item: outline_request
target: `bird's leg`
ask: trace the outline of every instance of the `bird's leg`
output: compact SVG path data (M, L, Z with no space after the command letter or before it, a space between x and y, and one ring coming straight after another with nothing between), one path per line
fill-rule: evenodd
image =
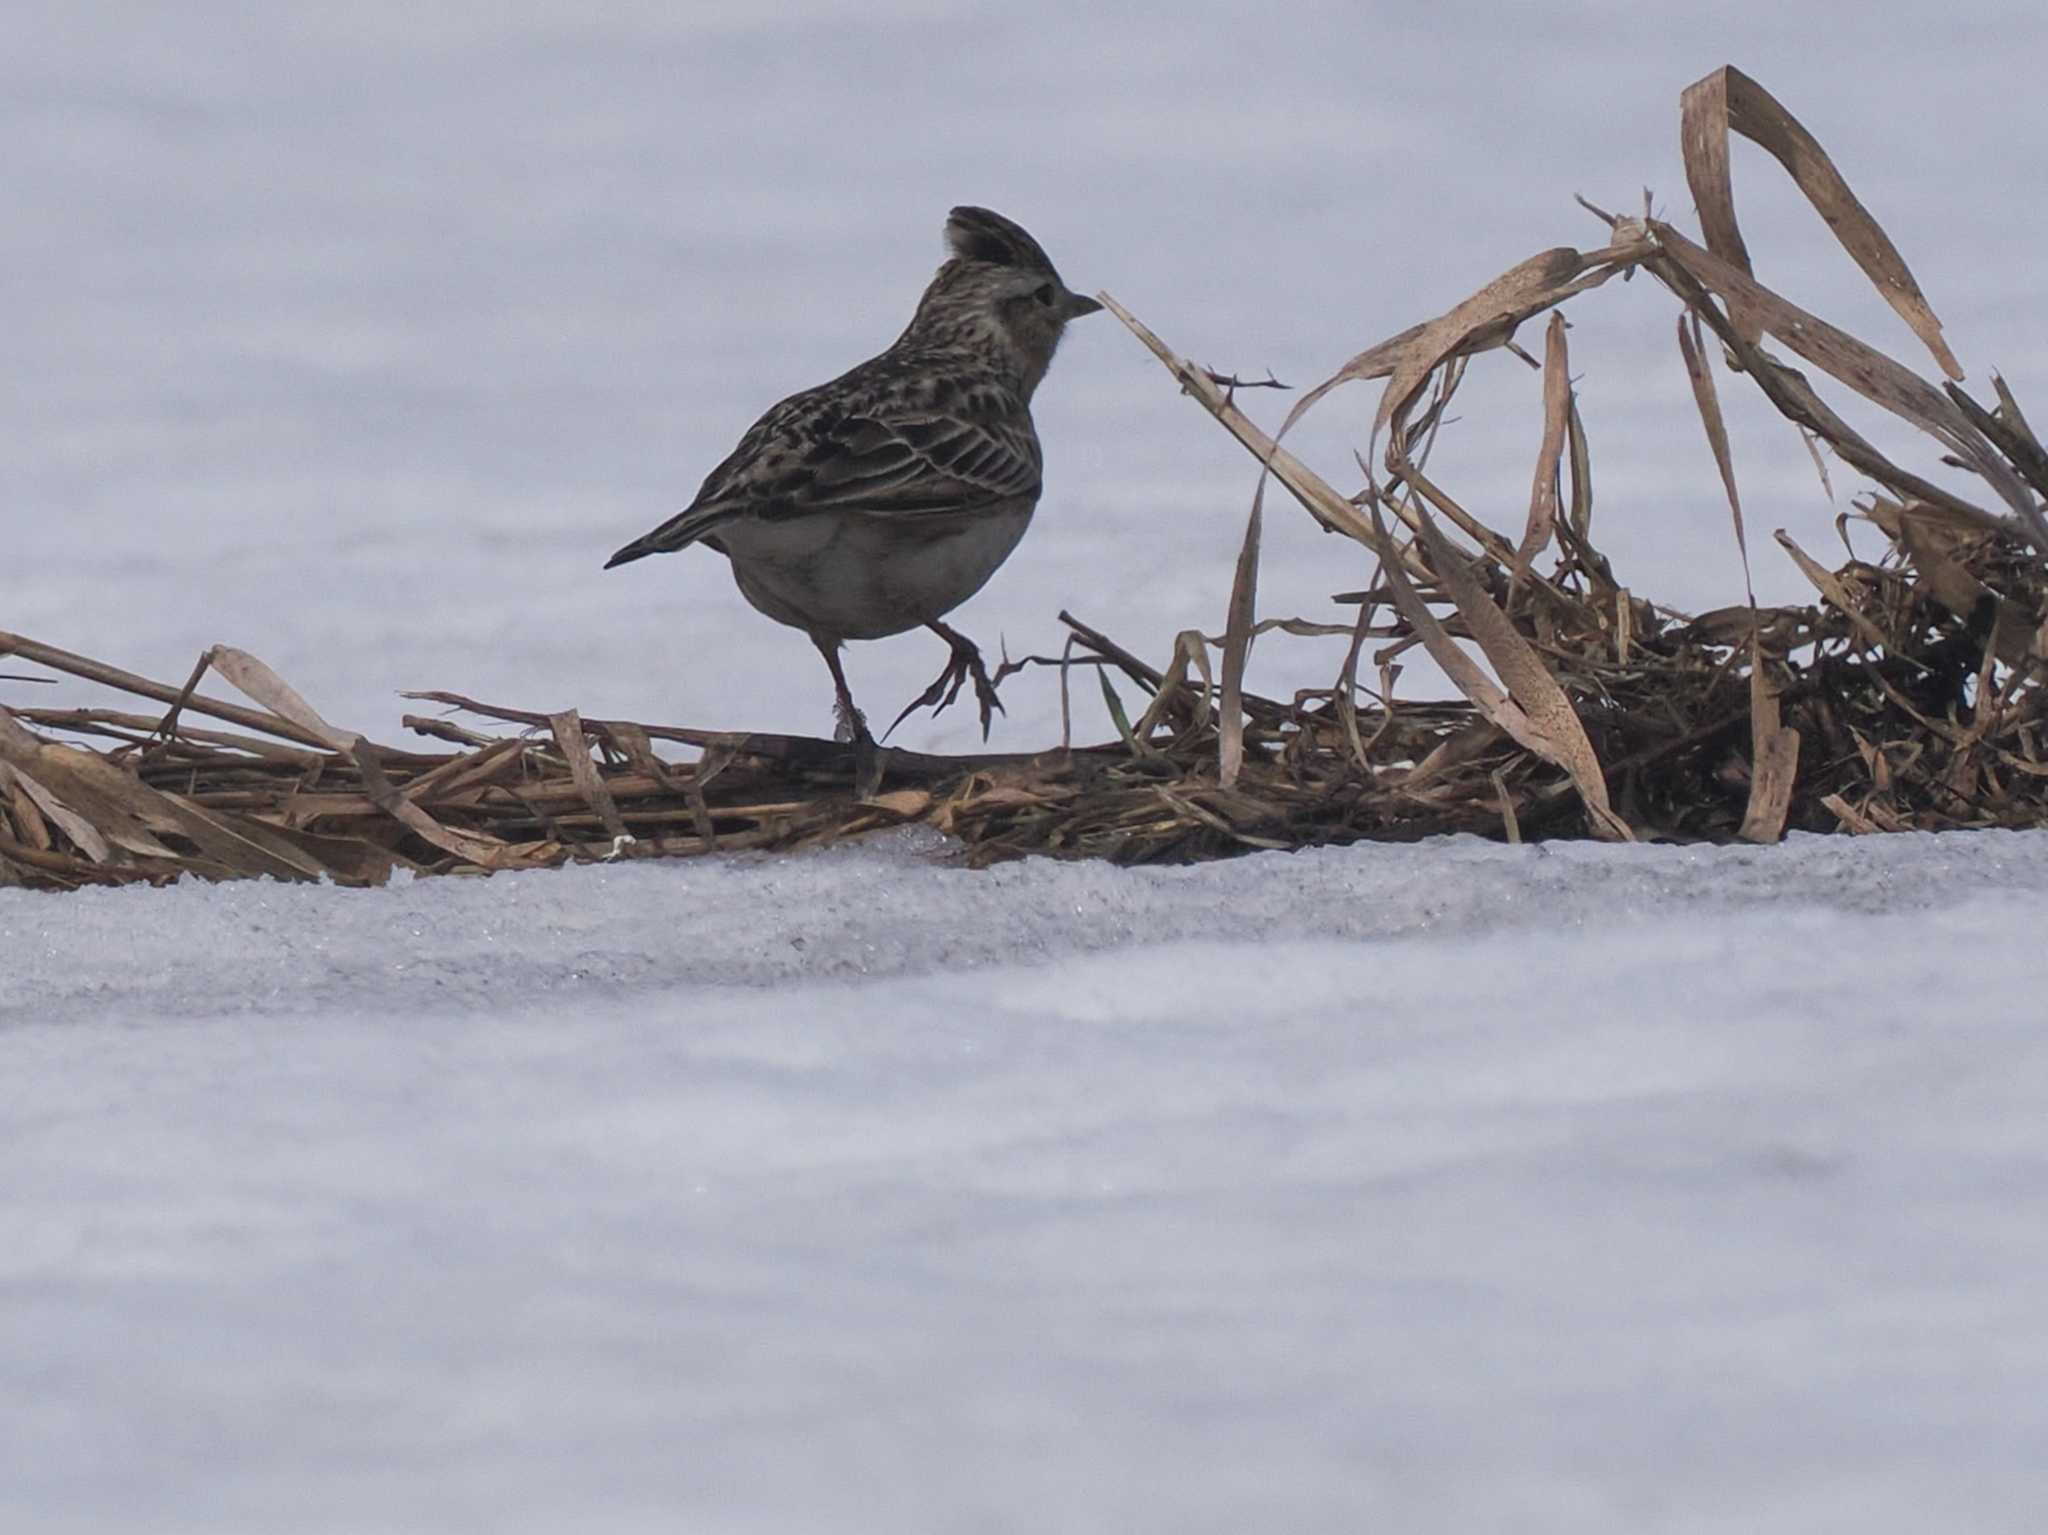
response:
M929 705L935 715L954 702L964 684L971 679L974 684L984 740L989 736L994 711L1005 712L976 645L968 638L937 619L925 625L948 643L952 652L946 667L930 686L900 714L890 728L889 734L913 711Z
M812 635L813 642L826 662L835 686L835 739L841 742L856 742L867 734L865 718L854 702L838 655L839 643Z
M864 716L854 703L839 657L839 643L812 636L813 642L825 659L835 684L835 739L852 744L854 760L854 786L857 797L868 798L879 788L882 777L883 761L881 750L869 732Z

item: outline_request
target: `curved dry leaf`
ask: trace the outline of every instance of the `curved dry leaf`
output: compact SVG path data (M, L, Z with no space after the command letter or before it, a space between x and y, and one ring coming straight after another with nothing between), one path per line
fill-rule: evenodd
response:
M1661 221L1652 226L1666 257L1697 282L1729 303L1732 318L1738 309L1792 350L1870 400L1930 434L1990 484L2047 546L2048 523L2024 481L1950 398L1899 363L1761 285L1754 278Z
M1738 835L1741 840L1770 845L1782 840L1796 778L1801 739L1797 730L1782 725L1778 694L1767 677L1758 629L1752 627L1750 635L1752 757L1750 794Z
M334 750L350 752L359 735L333 727L288 683L263 661L236 647L216 644L207 651L205 661L239 690L285 720L313 734Z
M1573 534L1583 542L1589 535L1593 509L1593 488L1589 442L1574 393L1569 399L1568 422L1568 459L1571 471L1572 496L1567 523Z
M1483 715L1519 742L1535 750L1529 738L1535 731L1520 709L1445 630L1413 584L1402 561L1392 561L1385 568L1386 583L1395 606L1421 640L1428 654ZM1384 528L1377 502L1370 504L1371 517Z
M1751 139L1780 162L1850 256L1930 352L1947 377L1961 379L1964 373L1942 336L1942 326L1894 244L1858 199L1813 135L1760 84L1732 66L1723 66L1686 89L1681 96L1681 140L1687 178L1710 250L1746 273L1754 271L1734 211L1728 137L1731 130ZM1744 299L1731 301L1731 316L1748 340L1755 342L1761 322Z
M395 788L366 742L359 739L349 754L361 775L365 793L376 807L399 821L428 842L469 863L488 869L522 868L532 861L532 850L543 844L509 844L494 837L465 832L443 825L405 797Z
M1734 209L1729 139L1728 69L1718 69L1685 89L1681 97L1681 151L1688 184L1707 245L1717 254L1746 273L1755 270ZM1761 339L1761 326L1743 305L1730 301L1730 315L1739 333L1753 345Z
M9 777L40 815L59 828L92 863L104 865L116 860L113 848L92 824L67 806L25 770L0 762L0 774ZM47 851L51 843L47 828L38 827L41 837L31 836L31 843Z
M1243 679L1253 636L1256 601L1257 575L1262 529L1262 482L1255 496L1235 569L1222 655L1219 730L1219 781L1225 788L1235 784L1243 763Z
M1434 369L1453 354L1484 350L1503 344L1526 318L1605 281L1627 264L1616 260L1615 247L1588 254L1569 246L1543 251L1514 266L1444 314L1398 339L1402 344L1386 343L1389 380L1372 424L1374 440L1407 409Z
M573 781L585 801L597 815L607 834L615 839L629 835L611 794L593 762L578 711L572 709L549 716L551 732L567 764Z
M1612 811L1603 772L1584 727L1564 690L1533 649L1473 575L1463 556L1449 545L1426 512L1422 512L1418 536L1446 593L1452 598L1471 633L1504 685L1523 723L1520 734L1504 712L1495 721L1528 748L1567 771L1579 792L1595 835L1607 840L1634 840L1632 831Z
M1301 395L1286 415L1274 441L1284 440L1307 411L1342 384L1386 377L1394 380L1383 393L1372 435L1376 436L1443 361L1504 346L1524 320L1629 268L1649 253L1649 244L1639 229L1623 233L1609 246L1585 254L1572 247L1556 247L1521 262L1442 315L1407 328L1353 356L1337 372Z
M1572 394L1569 373L1564 315L1554 312L1547 326L1543 383L1544 427L1532 484L1529 513L1521 541L1516 550L1511 585L1519 585L1526 577L1533 558L1551 541L1559 510L1560 462L1567 436Z
M0 630L0 655L14 654L38 664L124 692L140 696L314 747L323 749L330 744L325 739L278 716L170 686L81 655Z
M1777 529L1774 535L1778 543L1786 550L1800 570L1828 602L1847 617L1863 642L1872 649L1883 650L1887 644L1884 630L1862 611L1838 576L1821 565L1803 550L1784 529Z
M1679 346L1731 512L1733 526L1744 571L1746 592L1753 607L1755 599L1742 512L1726 427L1709 364L1700 339L1698 313L1689 310L1679 316L1677 331Z
M58 822L95 863L113 861L97 854L112 847L140 857L177 861L181 855L158 839L157 833L172 833L197 845L202 855L234 873L291 880L318 880L329 873L323 864L269 828L246 818L204 808L146 785L129 770L95 753L37 739L0 709L0 758L96 831L100 842L79 835L67 821Z

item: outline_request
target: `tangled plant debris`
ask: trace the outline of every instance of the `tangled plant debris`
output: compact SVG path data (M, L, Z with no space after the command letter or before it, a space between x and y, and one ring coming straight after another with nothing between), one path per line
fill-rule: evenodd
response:
M1116 738L1103 745L960 758L888 751L881 792L857 799L848 749L813 738L666 727L496 706L448 693L415 694L490 725L408 715L406 725L447 750L400 750L334 727L254 656L217 646L181 688L3 632L0 655L125 691L136 710L0 706L0 882L42 887L256 876L378 884L394 871L479 872L597 859L806 847L905 822L926 822L957 838L977 864L1031 853L1144 862L1460 831L1517 839L1568 836L1775 841L1789 828L1859 832L2029 826L2048 820L2042 663L2048 656L2048 454L2001 379L1977 399L1901 256L1807 131L1756 82L1726 67L1686 89L1680 107L1685 164L1704 244L1658 219L1602 213L1606 244L1536 254L1445 313L1366 350L1296 403L1276 439L1237 410L1236 389L1261 386L1191 365L1106 294L1110 307L1262 467L1221 637L1186 631L1159 668L1069 614L1062 688L1092 672ZM1675 296L1678 346L1747 566L1751 553L1715 377L1760 391L1808 439L1871 483L1856 511L1885 541L1883 556L1830 569L1780 531L1775 539L1814 588L1812 604L1680 614L1629 589L1594 541L1590 449L1572 390L1562 305L1639 271ZM1769 150L1929 353L1941 382L1931 382L1757 281L1735 215L1727 152L1731 130ZM1474 358L1504 348L1543 371L1541 446L1519 531L1489 526L1427 472L1436 431ZM1276 482L1324 528L1365 547L1374 576L1329 622L1258 617L1256 580L1267 483ZM1279 443L1338 385L1383 379L1363 490L1344 496ZM1914 426L1980 489L1966 498L1896 464L1848 425L1774 346ZM1332 684L1282 702L1245 691L1245 664L1256 635L1272 631L1349 638ZM1421 646L1462 695L1450 703L1399 699L1400 655ZM1520 327L1548 311L1539 360L1515 344ZM198 690L211 669L253 701L242 705Z

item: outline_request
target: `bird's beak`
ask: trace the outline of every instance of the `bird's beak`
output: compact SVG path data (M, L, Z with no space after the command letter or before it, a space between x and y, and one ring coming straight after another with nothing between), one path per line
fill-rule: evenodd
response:
M1068 292L1066 296L1065 307L1065 319L1070 320L1097 312L1104 307L1097 300Z

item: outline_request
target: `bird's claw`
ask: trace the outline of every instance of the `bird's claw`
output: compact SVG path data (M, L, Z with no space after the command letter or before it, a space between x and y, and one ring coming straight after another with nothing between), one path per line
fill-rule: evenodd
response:
M952 651L946 667L934 681L896 717L883 737L884 741L910 714L928 706L935 716L953 703L969 679L973 682L984 742L989 738L994 712L1006 712L977 647L963 636L948 634Z

